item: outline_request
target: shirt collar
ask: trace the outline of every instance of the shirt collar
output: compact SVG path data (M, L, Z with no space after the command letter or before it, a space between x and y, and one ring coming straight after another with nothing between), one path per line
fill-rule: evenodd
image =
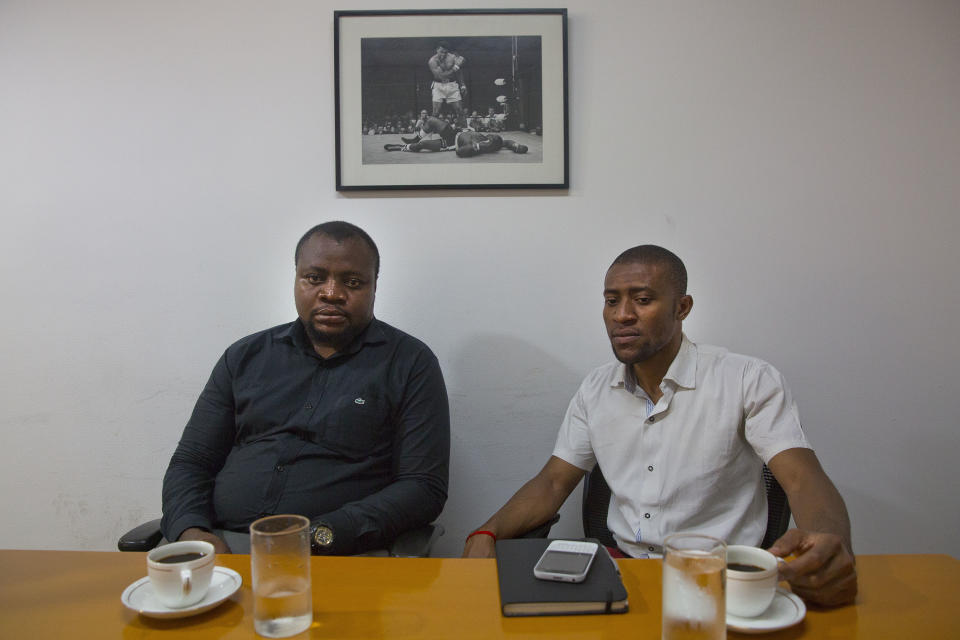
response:
M665 380L670 380L680 387L691 389L696 388L696 376L698 360L698 354L696 344L691 341L685 334L682 334L682 339L680 348L677 355L674 359L664 377Z
M682 341L678 352L664 376L664 380L669 380L679 387L692 389L696 387L696 376L698 357L696 344L689 340L686 335L682 333ZM631 368L621 362L611 383L611 387L623 388L632 393L637 389L637 383Z

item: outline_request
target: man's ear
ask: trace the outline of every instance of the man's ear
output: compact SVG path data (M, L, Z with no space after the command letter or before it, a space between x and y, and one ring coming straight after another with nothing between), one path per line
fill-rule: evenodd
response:
M677 319L682 320L686 319L692 309L693 304L693 300L692 296L684 294L678 301L677 308Z

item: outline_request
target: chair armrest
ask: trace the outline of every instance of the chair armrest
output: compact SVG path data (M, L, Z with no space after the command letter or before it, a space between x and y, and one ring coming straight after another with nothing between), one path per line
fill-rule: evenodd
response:
M559 514L555 514L553 517L540 525L517 537L520 538L546 538L553 525L558 522L560 518Z
M445 530L443 526L437 523L433 523L406 531L399 535L390 546L388 551L390 557L429 557L431 549L437 538L444 534Z
M119 550L124 552L133 551L148 551L156 547L162 537L160 526L161 519L156 519L142 524L127 532L119 539L117 545Z

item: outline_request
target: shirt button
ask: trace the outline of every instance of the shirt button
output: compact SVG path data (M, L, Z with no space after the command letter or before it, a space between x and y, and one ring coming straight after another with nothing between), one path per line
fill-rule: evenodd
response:
M647 467L647 470L652 472L654 469L654 467L652 465Z
M276 464L275 470L279 473L284 471L284 469L283 465L278 464L277 466Z
M645 513L644 516L644 518L649 519L651 516L651 514L649 513Z
M648 546L648 550L652 552L653 551L656 549L652 546Z
M648 423L653 423L655 422L655 418L652 416L647 419Z

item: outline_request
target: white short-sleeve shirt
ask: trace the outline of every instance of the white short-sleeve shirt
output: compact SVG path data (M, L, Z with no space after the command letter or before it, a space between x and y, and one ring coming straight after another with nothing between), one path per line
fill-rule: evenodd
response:
M761 466L782 451L792 448L811 448L801 428L797 408L781 374L767 362L708 345L696 345L683 335L681 347L660 386L663 396L654 405L623 363L615 362L596 368L584 380L568 408L552 454L588 472L598 462L612 492L607 523L619 546L631 556L661 555L664 537L678 531L694 531L716 536L731 544L759 545L766 529L767 504Z

